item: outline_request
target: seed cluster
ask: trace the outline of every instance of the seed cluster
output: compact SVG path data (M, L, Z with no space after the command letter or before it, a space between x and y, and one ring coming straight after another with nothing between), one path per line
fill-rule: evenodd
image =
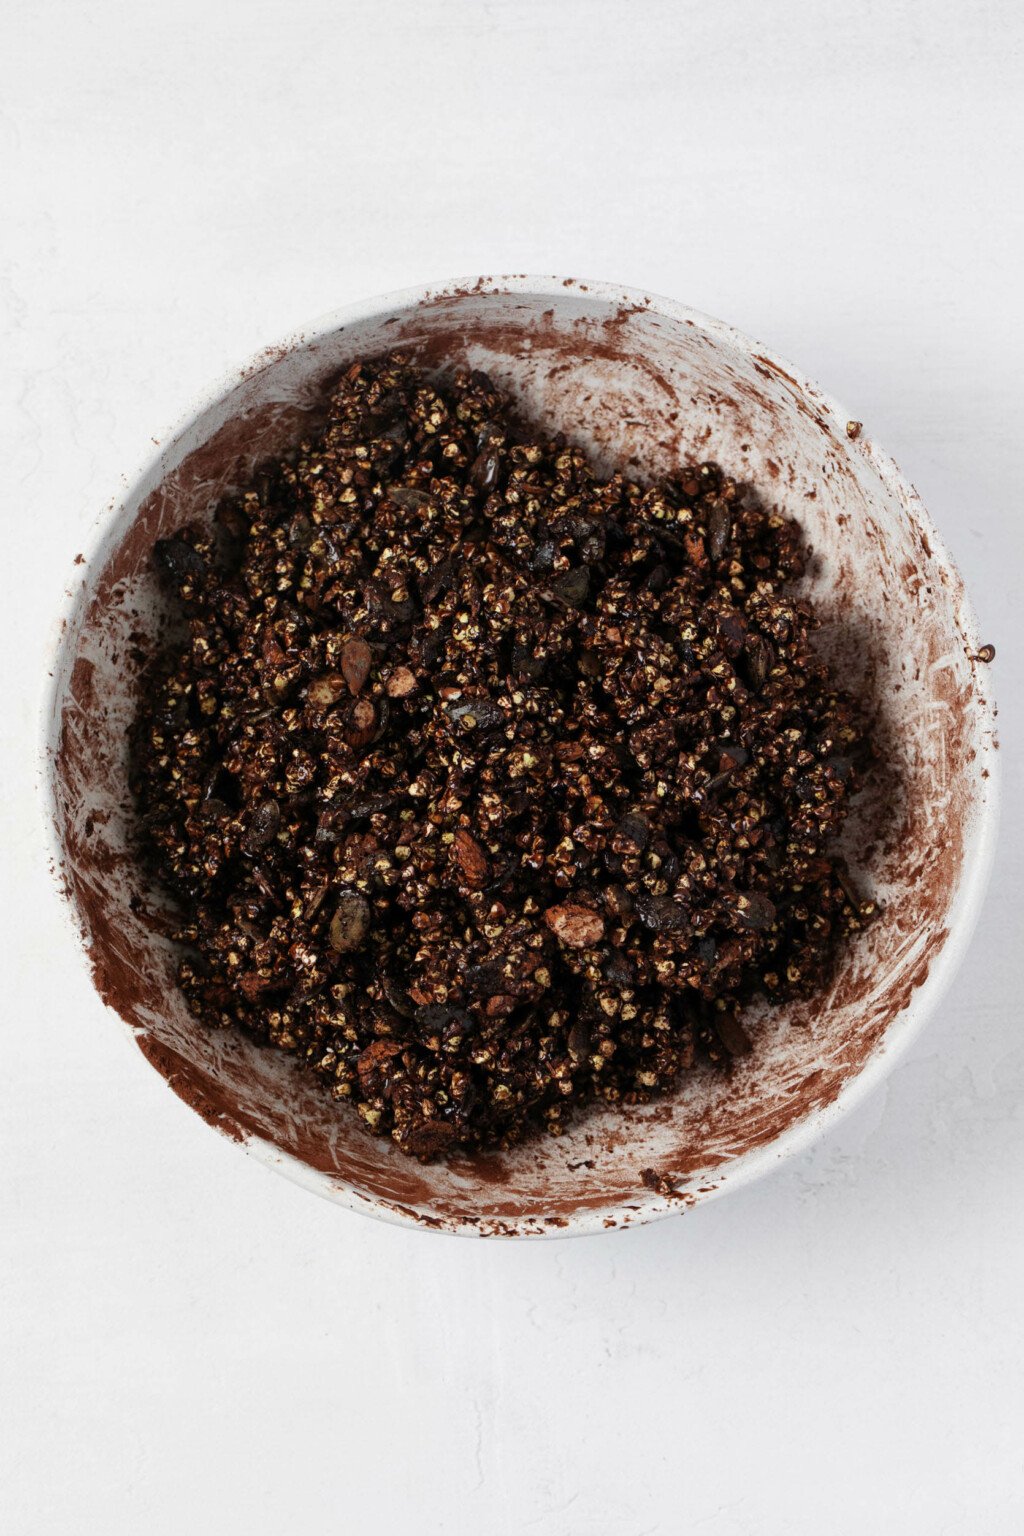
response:
M830 848L867 752L852 709L808 644L814 616L791 590L804 567L797 527L752 505L712 463L647 488L618 473L602 480L562 434L542 439L515 426L505 397L483 373L458 372L439 385L398 355L352 366L329 395L324 426L219 510L212 530L188 529L156 546L155 559L187 620L187 637L158 658L136 725L132 774L146 840L163 878L183 904L181 984L194 1015L293 1053L376 1131L424 1160L454 1149L510 1144L537 1125L559 1133L582 1101L642 1104L702 1058L722 1067L751 1047L739 1015L750 998L805 996L824 983L837 937L871 917Z

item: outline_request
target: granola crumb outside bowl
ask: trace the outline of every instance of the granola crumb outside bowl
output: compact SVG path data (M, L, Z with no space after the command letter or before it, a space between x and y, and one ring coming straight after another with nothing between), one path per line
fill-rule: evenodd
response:
M962 581L916 494L862 423L768 350L724 324L670 301L606 284L555 278L497 277L413 290L345 308L268 350L208 393L140 468L123 500L100 517L55 629L52 676L44 706L41 784L57 877L98 993L176 1093L209 1123L302 1185L350 1208L416 1227L475 1235L550 1236L600 1231L655 1220L750 1181L807 1145L882 1079L937 1005L968 944L981 901L996 836L997 759L990 671ZM178 990L163 901L133 858L133 810L127 786L127 737L137 698L140 643L158 630L161 606L150 558L154 541L211 512L258 462L293 440L324 384L352 359L396 348L438 371L462 362L489 373L531 417L564 426L600 464L660 475L687 461L712 459L802 524L814 554L807 589L823 620L819 645L872 710L879 760L843 834L883 913L842 948L828 994L756 1017L756 1049L725 1075L697 1068L673 1095L634 1109L591 1108L563 1136L536 1138L512 1150L419 1165L367 1132L285 1056L193 1020Z

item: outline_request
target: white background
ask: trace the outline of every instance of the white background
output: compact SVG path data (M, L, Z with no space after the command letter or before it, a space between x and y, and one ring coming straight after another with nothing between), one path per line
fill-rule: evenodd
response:
M1021 668L1024 393L1021 9L1016 1L458 0L202 3L16 0L0 46L2 489L4 967L0 1072L1 1527L12 1536L264 1536L353 1531L542 1536L817 1536L1009 1534L1023 1530L1024 1044L1021 1035ZM546 1245L474 1244L387 1228L315 1201L215 1137L142 1062L89 991L44 868L31 764L48 628L85 530L147 448L227 368L324 309L418 281L503 271L555 272L631 283L721 315L791 357L860 416L916 483L960 562L997 659L1006 797L999 863L975 945L939 1015L881 1092L817 1148L762 1184L648 1230Z

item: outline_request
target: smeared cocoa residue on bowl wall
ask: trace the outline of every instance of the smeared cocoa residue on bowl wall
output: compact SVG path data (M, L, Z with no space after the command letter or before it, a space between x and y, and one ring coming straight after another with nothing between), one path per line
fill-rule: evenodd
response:
M933 551L914 504L886 489L866 440L851 442L830 409L774 364L643 306L625 305L610 316L582 295L552 304L484 291L438 297L388 323L359 325L297 352L269 355L197 429L207 440L144 483L66 641L55 793L65 886L88 941L96 988L133 1028L140 1047L179 1095L207 1120L235 1137L257 1136L366 1196L433 1222L534 1230L583 1208L628 1221L652 1198L641 1173L666 1174L682 1202L707 1189L709 1172L772 1140L810 1111L830 1104L870 1056L941 950L982 768L980 690L955 618L960 579ZM825 620L820 643L871 708L881 757L844 838L852 865L883 900L883 916L842 955L829 996L754 1020L755 1051L726 1078L697 1069L677 1094L638 1110L589 1112L562 1139L537 1139L512 1151L420 1167L370 1136L285 1058L229 1031L208 1032L191 1019L177 990L164 898L145 883L133 856L132 813L126 791L126 741L142 657L162 622L149 560L154 541L211 510L258 462L294 441L326 382L352 357L399 347L438 370L462 362L482 368L513 391L528 416L556 423L605 465L626 464L655 476L686 460L716 459L764 500L801 520L817 556L811 596Z

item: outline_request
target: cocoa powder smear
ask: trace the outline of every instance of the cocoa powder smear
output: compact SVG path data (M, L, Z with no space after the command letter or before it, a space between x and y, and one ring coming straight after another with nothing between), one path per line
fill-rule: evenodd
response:
M838 942L873 914L831 849L869 752L852 705L811 649L814 615L792 590L805 565L797 525L760 509L714 464L686 467L661 484L597 476L554 424L521 425L486 375L456 371L441 385L398 356L351 366L326 401L325 426L219 509L214 530L185 529L153 552L185 627L154 662L135 728L132 777L146 849L182 909L180 983L197 1018L290 1052L373 1130L423 1160L459 1148L507 1146L540 1127L557 1134L587 1100L635 1105L669 1089L700 1055L723 1069L750 1048L742 1010L755 997L809 997L826 984Z

